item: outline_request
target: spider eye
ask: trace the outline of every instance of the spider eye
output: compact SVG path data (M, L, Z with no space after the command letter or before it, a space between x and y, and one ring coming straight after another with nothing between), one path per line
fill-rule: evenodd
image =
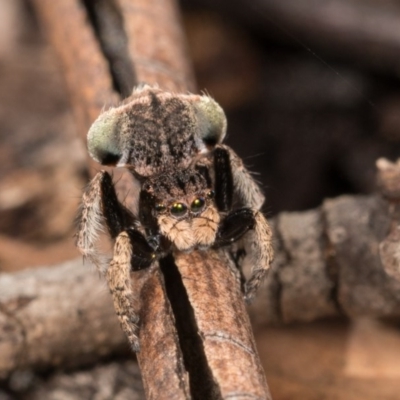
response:
M198 212L204 207L205 201L203 198L197 198L192 202L191 207L191 211L196 212Z
M175 203L171 206L170 210L171 214L172 214L175 216L181 216L185 215L187 211L187 207L185 204L181 203Z
M166 208L164 204L159 203L155 205L155 210L160 213L161 212L165 211Z
M210 198L214 198L215 194L216 193L212 190L211 190L207 193L207 197Z

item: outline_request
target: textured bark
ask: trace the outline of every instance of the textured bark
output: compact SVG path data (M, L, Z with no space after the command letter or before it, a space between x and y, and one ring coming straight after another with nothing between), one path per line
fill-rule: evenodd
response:
M138 361L141 369L146 398L151 399L190 399L189 378L184 364L183 357L176 329L174 316L166 292L161 272L157 264L149 270L139 273L133 273L132 278L134 290L139 293L142 300L142 306L138 311L140 318L140 335L139 335L141 350L137 355Z
M390 230L388 234L380 244L379 248L382 264L384 269L387 274L398 281L400 281L400 209L399 205L400 195L400 189L399 185L400 179L400 158L394 163L382 158L376 162L378 170L378 184L382 193L389 202Z
M211 379L214 384L213 390L223 399L231 398L240 399L252 398L257 399L271 398L258 355L245 305L240 291L240 277L237 269L229 258L221 254L210 252L207 258L202 257L201 253L193 253L189 255L175 254L175 260L189 297L189 301L192 307L198 333L202 341L204 354L210 369ZM206 384L201 375L198 379L198 386ZM196 368L200 368L198 364L196 359Z
M186 43L180 22L176 1L115 0L119 6L124 18L124 26L129 39L128 49L130 58L132 60L138 81L157 85L166 90L178 92L195 91L194 76L186 52Z
M13 371L33 368L37 369L55 366L75 366L94 361L102 356L106 356L113 352L120 352L126 350L126 342L118 325L111 299L104 284L93 270L82 265L82 260L78 259L58 266L24 271L12 274L0 274L0 377L4 378Z
M88 18L87 13L80 0L71 1L63 0L55 2L51 0L32 0L39 17L43 29L59 59L65 78L79 132L84 139L92 122L98 116L102 109L116 103L119 97L113 86L112 78L109 72L109 66L107 61L100 50L100 45L96 39L95 33Z
M393 225L398 226L398 218L391 213L392 205L380 197L359 197L343 196L336 199L325 201L321 208L303 213L282 213L275 219L274 230L277 239L277 258L263 290L252 308L252 314L259 323L309 321L318 318L343 315L350 317L363 316L399 318L400 314L400 281L387 274L383 266L384 257L389 257L388 254L383 255L379 250L388 239ZM397 261L397 272L400 265Z
M139 367L133 359L126 361L122 361L106 363L91 369L84 369L72 372L59 371L47 377L39 377L32 372L27 370L15 372L12 377L10 386L14 393L11 395L0 389L0 398L3 400L12 400L16 398L23 400L36 400L83 399L102 399L125 400L140 400L144 399L143 385L142 385Z
M73 106L76 112L79 132L84 138L90 125L104 107L112 104L129 94L128 88L131 81L157 84L164 89L180 92L195 89L191 70L185 54L184 38L178 19L177 7L174 1L108 0L91 1L65 0L32 0L50 39L59 55L66 76ZM234 288L218 283L228 281L231 272L215 254L195 253L191 255L179 255L182 265L191 265L193 279L218 265L216 276L209 276L209 281L231 293L227 293L223 304L231 318L235 316L244 324L240 337L225 324L226 336L232 337L231 343L244 342L251 351L250 355L226 345L214 350L212 362L206 358L202 369L191 368L188 363L190 356L184 353L192 350L183 346L178 326L185 326L186 320L178 321L188 313L192 307L196 309L195 317L191 325L190 335L195 343L199 339L197 323L208 319L209 302L220 303L220 295L198 297L190 285L177 297L170 288L182 280L172 258L163 261L164 278L157 266L132 274L132 284L141 301L140 309L136 310L141 320L139 363L141 367L146 395L150 399L179 399L198 398L219 399L222 393L244 394L255 392L259 398L270 398L260 362L254 347L254 341L239 287ZM135 211L137 202L137 188L130 175L114 169L113 175L125 204ZM248 381L242 384L236 383L238 374L235 363L241 364L239 356L244 357ZM182 299L187 297L195 302L187 305L184 316L177 312ZM169 279L171 271L175 271L174 279ZM210 327L219 321L209 320ZM205 387L202 382L210 382L210 387ZM92 328L81 327L88 332Z

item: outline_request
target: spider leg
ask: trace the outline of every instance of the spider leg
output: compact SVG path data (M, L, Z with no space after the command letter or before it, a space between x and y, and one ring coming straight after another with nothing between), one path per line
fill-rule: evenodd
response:
M131 268L132 248L129 236L126 232L123 232L117 237L114 248L114 255L112 260L106 273L106 278L113 300L115 310L121 326L132 347L133 351L139 351L138 327L139 319L137 314L133 312L134 308L135 300L133 292L131 288L130 275Z
M222 147L217 147L214 151L215 193L215 199L218 209L223 212L230 211L232 207L234 182L229 153Z
M104 171L104 173L101 182L101 199L102 211L109 234L112 239L115 239L121 232L129 227L136 226L137 224L137 220L133 215L118 199L110 174Z
M244 263L250 263L251 275L245 286L245 296L247 301L252 301L273 259L272 238L271 230L264 216L259 210L264 202L264 198L258 186L249 173L238 156L227 146L217 145L214 151L214 164L216 203L220 211L229 211L232 205L233 192L237 193L245 208L235 210L227 215L220 224L215 245L218 247L234 243L240 239L245 253Z
M80 212L78 217L79 223L76 244L78 248L85 258L89 259L97 268L102 274L106 271L108 263L105 256L101 255L96 247L96 243L99 237L99 233L103 231L104 227L103 222L102 204L101 195L101 183L107 173L102 171L95 175L88 185L83 195Z
M143 235L142 233L135 229L131 228L126 231L126 232L130 240L131 245L133 249L131 256L131 270L136 271L144 269L150 267L153 262L157 259L157 249L155 249Z
M139 309L139 299L135 296L131 286L131 269L138 270L146 268L150 266L156 258L156 254L143 235L138 231L134 229L129 229L120 233L116 239L114 249L114 256L106 273L106 277L111 294L113 299L114 305L120 324L130 343L134 352L138 352L140 349L138 336L139 328L139 318L135 311Z
M254 209L260 210L264 202L265 198L258 185L244 165L240 158L229 146L223 145L217 145L214 150L214 154L226 153L225 157L228 157L230 164L234 191L239 197L244 206ZM217 167L216 163L214 167Z
M247 302L251 302L255 296L260 285L273 260L274 254L272 244L272 232L270 227L263 214L259 211L254 211L254 226L243 236L243 246L246 254L243 262L250 264L251 274L245 285L245 297Z
M138 352L140 348L138 335L139 333L139 318L136 312L140 306L139 300L132 290L131 281L131 270L138 270L150 267L156 257L155 251L149 244L144 236L138 231L134 229L129 229L122 232L117 236L114 247L114 255L106 274L107 283L113 299L114 307L122 329L127 337L130 344L134 352Z
M261 212L247 208L243 208L234 211L227 215L221 222L214 247L220 247L230 245L241 239L241 243L245 254L244 262L250 264L251 274L250 278L245 284L245 293L246 301L250 302L254 297L273 259L273 249L271 244L272 232L265 218Z
M77 245L82 253L93 262L106 278L113 300L115 309L122 328L127 337L134 351L139 351L138 330L139 319L136 313L139 307L131 287L131 271L149 267L155 261L157 248L150 245L143 234L134 227L138 225L135 218L118 200L111 177L106 171L101 171L93 178L83 196L81 215L78 234ZM104 258L100 255L96 248L96 239L105 225L112 239L115 239L113 257L108 266Z
M90 182L85 191L82 198L82 203L79 216L79 223L76 244L83 256L91 261L103 275L107 269L109 260L98 250L96 244L99 238L99 235L106 227L112 239L115 239L125 226L133 225L135 220L132 214L118 201L113 184L111 176L105 171L100 171Z
M254 214L252 210L247 208L236 210L227 215L221 222L218 229L214 246L216 248L232 244L241 238L254 226Z

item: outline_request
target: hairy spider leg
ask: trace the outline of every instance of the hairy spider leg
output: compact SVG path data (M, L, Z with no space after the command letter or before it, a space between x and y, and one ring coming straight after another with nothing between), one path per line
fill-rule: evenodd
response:
M255 222L254 218L254 214L252 210L247 208L243 208L241 209L235 210L228 214L221 222L218 230L214 247L217 248L225 246L230 245L240 239L251 229L253 229Z
M130 275L131 268L132 248L130 237L127 232L123 231L117 236L114 247L114 254L106 273L106 277L110 292L112 296L114 307L122 329L126 336L134 352L138 352L140 348L138 335L139 329L139 316L133 311L136 309L135 304L137 300L134 296L131 286Z
M138 221L135 217L124 205L120 203L117 197L112 179L109 173L105 171L100 171L92 180L84 192L80 214L80 220L77 237L77 246L85 257L88 257L98 268L103 275L107 268L97 261L103 258L98 256L99 252L96 247L96 243L100 233L106 227L111 238L115 240L121 232L127 231L134 247L132 255L132 270L138 270L149 267L154 260L154 254L156 250L149 243L145 237L136 227L140 225Z
M101 273L105 274L119 321L123 330L127 336L134 351L139 351L138 328L138 317L135 313L137 300L134 296L130 281L130 274L132 270L138 270L149 267L156 258L155 250L147 241L143 234L134 228L137 222L134 216L118 200L111 176L105 171L101 171L93 178L83 196L83 201L81 213L81 222L79 227L77 245L83 254L95 262ZM104 223L112 239L115 239L113 257L107 268L98 263L99 258L96 254L95 242L98 238L98 232L102 230Z
M214 160L215 182L215 199L218 209L222 212L226 212L231 211L232 206L233 194L233 177L229 154L225 149L221 148L216 148L214 151Z
M261 209L264 202L265 198L258 184L244 165L240 157L229 146L220 144L216 146L215 151L223 151L228 153L233 182L234 192L237 194L244 206L257 210Z
M135 229L129 228L125 231L123 231L117 236L114 247L114 256L106 273L106 277L113 300L115 310L121 326L134 352L138 352L140 348L138 335L139 327L139 317L135 312L139 300L135 297L131 286L130 275L131 269L138 270L148 268L156 258L154 250L148 243L142 234Z
M78 228L76 244L83 256L95 265L101 274L104 274L108 266L109 260L98 250L96 245L99 238L99 233L104 230L104 222L102 210L101 189L101 182L104 176L104 172L99 172L89 183L83 194L78 219L79 223Z
M272 232L265 218L259 209L261 208L264 198L257 184L243 165L242 160L227 146L217 145L214 151L215 188L217 205L220 211L231 211L233 194L236 192L245 207L232 211L222 220L217 234L216 247L232 244L241 238L245 253L243 263L250 263L251 269L251 275L245 286L245 298L249 302L253 299L273 259Z
M141 190L139 198L139 218L143 226L145 227L147 235L153 239L150 240L157 241L160 237L159 232L159 228L156 217L153 214L152 210L155 205L154 202L154 198L145 190ZM145 183L144 187L147 185Z
M242 261L250 263L251 269L251 275L245 285L245 293L246 301L250 303L254 298L260 285L262 282L273 260L274 254L272 244L272 232L270 226L261 211L254 211L254 226L243 238L244 246L246 253L245 259Z

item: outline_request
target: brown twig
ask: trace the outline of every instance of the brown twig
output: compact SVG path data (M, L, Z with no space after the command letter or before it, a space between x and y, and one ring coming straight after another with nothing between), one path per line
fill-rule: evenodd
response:
M11 386L16 392L23 392L20 398L32 400L55 399L55 398L74 399L104 398L113 399L144 399L144 395L139 368L137 364L134 360L123 361L119 360L102 364L90 369L85 369L77 371L59 371L46 378L33 375L26 371L17 372L12 379L13 382ZM4 399L10 397L0 389L0 393ZM31 383L31 388L27 389Z
M132 60L138 81L158 85L165 90L177 92L194 92L196 88L193 73L186 52L186 43L180 22L177 3L171 0L162 2L141 0L115 0L119 6L123 16L125 30L129 38L128 48L130 59Z
M277 260L266 283L266 288L256 300L253 309L253 315L259 323L310 321L318 318L343 315L350 317L364 316L379 317L400 317L400 282L386 273L383 267L385 263L384 255L379 251L397 220L391 211L392 205L379 196L367 197L343 196L333 200L328 200L318 209L300 213L281 213L274 221L274 231L278 240Z
M212 398L259 399L269 398L269 392L254 341L249 320L244 303L241 299L240 278L236 267L229 258L222 254L210 252L206 258L200 253L193 253L189 255L175 254L175 260L177 265L193 311L196 328L201 339L201 343L206 361L206 366L210 371L210 382L204 381L204 373L199 373L194 377L199 391L203 387L203 395L197 398L209 398L203 386L210 384L216 395ZM199 350L196 355L191 351L193 355L192 361L192 369L199 371L201 364L198 359ZM191 338L187 344L188 352L195 346Z
M80 1L65 1L53 2L49 0L34 0L33 4L35 5L41 24L58 56L66 81L79 132L84 137L92 122L99 114L102 109L118 101L118 96L114 89L109 71L108 63L100 51L94 32L90 24L85 10Z
M94 271L82 266L82 260L76 260L51 268L42 268L10 274L0 274L0 377L4 378L14 371L32 368L48 368L52 366L74 366L95 361L101 356L106 356L113 352L120 352L126 349L123 335L116 322L115 314L110 296Z
M161 260L163 275L157 265L147 270L133 273L132 278L135 292L140 294L141 308L138 312L141 320L139 363L142 371L146 394L149 399L182 399L197 398L218 399L225 395L250 396L257 398L271 398L255 348L251 330L237 281L228 286L220 283L230 281L231 270L218 254L210 253L179 255L178 269L172 258ZM138 82L156 83L162 88L175 91L194 90L192 74L184 50L184 38L180 27L175 1L101 0L94 2L33 0L46 30L60 57L67 79L73 105L78 117L79 131L85 136L87 130L104 105L114 103L117 96L111 84L123 95L130 80L135 77ZM169 288L179 284L183 272L194 279L208 271L217 271L211 274L207 273L209 283L230 292L221 304L223 294L198 297L195 292L196 288L185 283L185 289L178 296ZM127 174L117 177L118 188L128 194L124 202L135 209L137 190L133 189L132 177ZM219 345L210 353L208 341L197 332L204 321L208 321L211 330L219 333ZM210 302L225 308L228 316L223 327L211 329L218 321L210 319ZM81 4L84 4L97 35L98 43L85 15L85 11ZM184 345L187 339L198 344L194 349ZM236 321L241 321L243 325L239 331L235 332ZM109 69L107 73L105 57L99 52L100 46L107 58ZM195 312L189 325L187 317L194 308ZM182 309L181 304L186 298L190 299ZM195 366L192 362L193 358L199 361ZM114 177L121 172L114 170ZM115 47L117 43L123 43L119 48ZM95 79L90 75L95 70ZM243 345L238 352L238 343ZM69 40L65 40L68 32Z

